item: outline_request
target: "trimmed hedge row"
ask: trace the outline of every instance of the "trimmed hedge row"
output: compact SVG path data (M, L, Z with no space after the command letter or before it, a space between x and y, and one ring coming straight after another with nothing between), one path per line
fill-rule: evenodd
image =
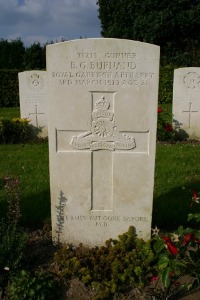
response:
M173 85L174 69L178 68L177 67L170 65L168 65L164 67L160 67L159 89L159 93L158 100L159 98L159 103L165 104L168 103L172 103L173 95Z
M19 105L19 93L18 76L18 72L21 72L21 70L0 70L0 107L18 107Z
M0 107L15 107L19 106L19 93L18 76L18 72L21 72L21 70L0 70ZM159 103L172 103L173 91L173 74L174 70L176 67L174 66L168 65L164 67L160 67L160 72L159 93Z

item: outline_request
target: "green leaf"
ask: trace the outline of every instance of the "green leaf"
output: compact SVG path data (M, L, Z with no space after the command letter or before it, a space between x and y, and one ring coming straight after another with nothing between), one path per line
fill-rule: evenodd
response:
M162 269L166 268L168 265L170 260L169 259L167 256L163 256L159 259L158 264L159 268Z
M184 228L183 230L183 226L179 226L178 228L178 232L179 234L183 234Z
M186 264L182 261L178 260L171 260L170 263L170 265L173 269L181 267L186 268Z
M168 267L164 269L162 274L161 278L163 285L167 288L169 286L170 282L169 275L171 271L171 269L172 268Z
M164 248L164 244L162 240L161 241L160 239L156 241L154 245L154 249L156 253L160 253Z
M196 221L199 222L200 222L200 214L196 214Z
M200 239L200 232L199 231L195 233L195 238L196 238Z
M32 288L30 291L30 296L34 296L35 294L35 292Z
M188 214L187 222L188 221L189 221L194 218L194 215L192 214Z

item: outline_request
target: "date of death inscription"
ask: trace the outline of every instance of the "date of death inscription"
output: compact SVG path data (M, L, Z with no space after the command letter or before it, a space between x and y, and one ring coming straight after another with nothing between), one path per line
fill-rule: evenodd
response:
M140 217L122 216L94 216L76 215L67 215L63 218L65 218L65 221L79 222L83 223L86 221L91 221L95 226L99 226L103 227L109 226L110 223L119 222L126 222L131 223L129 222L135 223L148 222L147 217Z

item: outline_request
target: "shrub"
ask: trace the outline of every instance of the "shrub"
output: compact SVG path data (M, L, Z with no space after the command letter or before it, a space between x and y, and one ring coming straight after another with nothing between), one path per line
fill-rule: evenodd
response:
M50 273L42 271L38 271L32 274L24 270L22 270L16 275L18 276L13 277L8 289L8 295L10 300L51 300L58 299L59 294L60 294L57 281L54 278Z
M171 141L169 142L178 141L182 141L187 139L188 138L188 134L180 127L180 123L174 120L173 121L173 126L171 125L172 121L172 116L169 114L167 109L163 109L160 107L158 107L158 111L157 128L157 140L160 141Z
M4 221L1 221L0 224L0 289L3 295L4 293L10 277L17 272L21 260L23 255L23 251L25 246L26 240L26 234L21 231L15 224L10 224Z
M78 278L85 284L91 286L97 291L97 295L95 299L104 299L116 293L122 292L132 285L136 287L143 288L147 282L147 274L151 271L151 266L154 256L149 242L145 242L141 239L137 238L134 228L131 226L127 232L119 236L118 240L111 239L106 242L106 246L91 248L86 248L81 245L78 247L74 247L71 245L63 245L60 250L55 253L55 262L58 268L57 275L65 279Z
M200 283L200 231L195 228L183 228L181 225L175 232L171 233L159 234L159 230L157 228L152 229L154 237L151 240L152 248L154 252L155 256L154 266L153 270L154 274L151 278L155 283L155 287L151 291L153 295L158 297L154 299L177 299L189 291L199 287ZM198 212L188 214L188 221L195 219L196 222L200 222L200 213ZM198 203L198 211L199 209L200 199L194 190L191 205L192 206ZM185 282L181 281L181 277L185 276L187 274L187 281ZM163 285L162 289L157 285L160 280Z
M159 103L162 104L172 103L173 95L173 83L174 69L176 69L176 66L171 65L167 65L163 67L160 67L160 71L159 86Z
M18 226L18 222L21 215L20 211L19 200L19 183L18 179L14 178L5 177L4 180L5 184L5 188L8 195L8 208L7 219L0 221L0 289L3 300L5 294L6 288L10 278L17 272L22 258L25 246L26 240L26 235Z
M171 124L168 123L167 120L170 117L168 112L163 110L161 107L158 107L158 111L157 128L157 140L162 141L171 141L175 139L176 137L176 133Z
M27 142L36 138L40 130L29 124L29 120L26 119L16 118L10 120L6 118L1 118L0 121L0 143L11 143L9 144L23 143Z
M20 72L20 70L0 70L0 107L18 107L19 105L19 91L18 76L18 72Z

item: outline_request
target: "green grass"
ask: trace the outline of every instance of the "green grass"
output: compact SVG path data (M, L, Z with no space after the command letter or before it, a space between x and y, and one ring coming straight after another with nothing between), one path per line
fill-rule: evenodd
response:
M21 197L20 195L22 211L22 223L31 226L40 226L42 222L50 218L50 195L49 180L48 157L48 144L42 143L44 144L35 144L31 145L27 144L23 145L0 145L0 154L1 160L0 177L1 181L0 188L0 217L4 217L6 210L6 196L3 179L6 176L14 177L20 179Z
M15 118L19 118L20 116L20 108L18 107L12 107L8 108L0 107L0 117L2 117L10 119Z
M182 225L187 225L187 215L191 210L190 206L192 194L192 190L200 191L200 144L158 144L157 149L155 175L154 197L153 216L153 225L156 225L161 228L173 228Z
M175 228L180 225L187 225L187 214L191 211L190 207L192 190L200 191L200 145L196 144L158 144L157 147L155 177L154 197L153 218L153 226L157 225L159 228L166 229ZM50 218L50 196L49 179L48 156L48 144L36 144L34 145L0 145L1 168L0 169L1 186L0 193L0 216L5 215L6 207L6 197L2 178L8 176L18 177L21 183L21 197L23 220L23 224L31 226L39 226L45 220Z

